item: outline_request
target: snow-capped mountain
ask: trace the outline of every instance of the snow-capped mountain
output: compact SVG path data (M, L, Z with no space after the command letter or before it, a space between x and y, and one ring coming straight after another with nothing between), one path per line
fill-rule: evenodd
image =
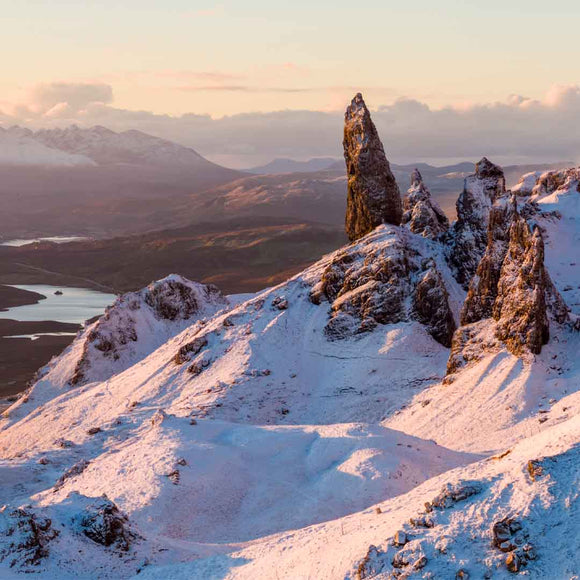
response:
M121 165L186 166L191 169L196 168L219 167L204 158L191 148L135 130L130 130L118 133L101 126L86 128L73 125L66 128L32 130L16 126L5 129L0 128L0 162L7 164L46 165L66 166L75 165Z
M34 134L28 130L17 127L6 129L0 128L0 165L18 167L36 165L54 167L67 167L90 166L96 165L95 161L89 157L81 154L68 152L45 145L34 138Z
M0 573L40 572L47 578L389 578L505 578L522 571L537 578L571 578L578 575L578 447L580 440L580 281L579 277L580 195L576 169L526 177L517 197L503 188L501 169L484 158L460 195L459 225L449 227L417 174L399 207L404 207L403 224L380 224L284 283L246 298L227 301L214 290L174 277L122 298L101 320L86 327L68 350L40 371L38 381L2 416L0 435ZM368 189L357 165L348 197L368 226ZM470 280L457 253L469 254L469 246L480 255ZM373 200L391 182L373 176ZM376 166L384 167L382 146L374 148ZM350 127L361 139L364 157L365 127Z

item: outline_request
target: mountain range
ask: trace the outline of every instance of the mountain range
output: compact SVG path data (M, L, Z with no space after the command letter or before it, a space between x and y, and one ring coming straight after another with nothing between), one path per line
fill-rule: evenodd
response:
M34 571L50 578L375 578L507 578L519 573L539 578L572 578L578 575L580 396L580 282L578 275L580 228L580 170L573 168L529 173L509 190L504 170L484 157L464 179L452 224L439 206L420 167L412 174L411 185L402 197L362 96L357 95L349 107L345 127L347 243L282 283L250 295L227 295L212 284L201 284L173 274L119 298L99 320L87 322L70 347L38 372L30 388L3 414L0 425L0 572L11 576Z

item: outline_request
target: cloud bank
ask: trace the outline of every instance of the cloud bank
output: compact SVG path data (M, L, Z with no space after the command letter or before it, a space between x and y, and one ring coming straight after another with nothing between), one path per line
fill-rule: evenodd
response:
M302 159L318 156L341 156L342 112L296 111L258 112L234 115L217 119L193 113L175 117L144 111L133 111L117 108L113 104L113 92L111 86L98 84L83 85L60 83L37 87L33 92L29 104L18 107L10 114L0 114L0 123L32 126L103 125L115 130L137 129L190 146L213 160L238 167L251 166L280 156ZM553 86L542 99L531 99L514 94L502 102L431 109L427 104L411 99L400 99L391 104L367 103L374 108L372 114L390 159L401 163L425 160L441 164L461 159L473 160L485 154L502 163L571 160L580 160L580 86Z

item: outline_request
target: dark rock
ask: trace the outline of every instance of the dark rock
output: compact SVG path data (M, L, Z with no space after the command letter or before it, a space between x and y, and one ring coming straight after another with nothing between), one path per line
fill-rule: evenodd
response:
M363 580L368 578L372 578L383 570L385 565L384 555L378 548L371 544L368 549L367 553L357 566L356 577L357 580Z
M94 542L104 546L114 546L125 551L129 549L131 541L135 536L128 530L128 519L126 515L121 512L115 504L105 496L103 496L86 507L83 513L79 518L79 524L83 533Z
M513 573L517 573L521 567L521 562L519 557L516 553L512 552L507 556L506 561L506 566L508 570Z
M463 192L459 196L456 206L457 214L457 221L453 224L448 237L448 242L450 246L449 262L455 274L457 281L467 289L469 283L474 274L487 246L487 234L490 210L495 201L505 195L505 179L502 169L485 158L476 164L475 173L465 179Z
M452 311L449 305L449 296L442 278L436 267L432 265L423 276L417 285L413 297L413 307L417 320L426 326L427 330L438 342L447 347L451 346L452 339L456 326Z
M343 143L347 174L347 183L348 191L346 221L346 233L351 241L357 240L382 223L400 224L402 216L402 207L400 193L376 129L361 94L357 93L345 113L344 137Z
M527 470L533 482L539 477L543 475L543 468L540 462L536 460L529 460L527 464Z
M427 565L428 561L427 557L425 555L421 555L413 564L413 568L414 570L418 570L422 569Z
M87 430L87 434L93 436L91 435L95 435L103 431L102 430L100 427L92 427Z
M174 358L174 362L179 365L191 360L191 356L197 355L208 343L207 337L203 336L204 337L199 337L181 347L180 348Z
M479 493L481 489L478 483L474 483L459 482L454 484L449 483L444 486L439 494L431 501L430 506L441 509L445 509L451 507L456 503Z
M493 308L493 316L497 322L496 335L514 355L521 355L525 348L535 354L540 354L542 346L549 340L548 304L556 322L563 322L567 319L568 313L566 306L553 285L544 265L544 245L540 228L534 227L533 233L526 221L519 215L511 224L509 247L502 267L498 284L498 295Z
M0 560L9 555L14 557L10 563L10 567L23 567L31 565L38 565L43 558L47 557L49 553L48 546L49 542L58 536L58 531L53 530L51 519L37 515L28 508L18 508L8 513L8 528L5 534L11 539L7 549L4 553L0 553Z
M498 285L502 266L508 249L511 224L517 212L515 200L502 204L500 199L490 210L487 237L487 246L485 252L469 285L469 290L460 315L460 322L463 326L492 316L493 306L497 297Z
M398 569L403 568L409 565L409 562L406 555L402 552L397 552L394 556L391 563L394 568Z
M393 546L400 547L404 546L408 541L408 539L407 535L404 531L400 530L398 531L397 531L393 538Z
M470 576L470 575L467 570L463 569L459 569L455 576L455 580L469 580Z
M410 230L415 233L431 239L434 239L449 229L449 220L439 206L436 201L432 199L429 190L425 185L419 171L416 168L411 175L411 185L403 201L403 211L402 224L407 224Z
M274 298L272 302L272 307L279 310L286 310L288 307L288 300L281 296L279 296Z
M70 468L62 474L60 478L57 481L54 487L56 490L61 488L67 480L71 478L81 474L88 466L90 462L84 459L81 459Z
M426 517L422 516L419 516L414 518L410 518L410 523L413 527L420 528L433 528L435 524L431 518Z

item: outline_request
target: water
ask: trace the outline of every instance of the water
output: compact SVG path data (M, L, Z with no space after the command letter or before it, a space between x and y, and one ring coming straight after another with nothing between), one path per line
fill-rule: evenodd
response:
M20 247L26 245L34 243L45 242L51 242L59 244L77 241L82 241L90 239L90 238L79 236L71 236L67 237L63 236L58 236L56 237L43 237L31 239L15 239L3 241L0 242L0 246Z
M114 295L81 288L52 286L48 285L14 285L13 287L38 293L47 297L36 304L13 307L4 312L0 312L0 318L22 321L54 321L81 324L86 320L103 313L106 307L112 304L117 297ZM63 291L63 295L55 295L55 291Z

